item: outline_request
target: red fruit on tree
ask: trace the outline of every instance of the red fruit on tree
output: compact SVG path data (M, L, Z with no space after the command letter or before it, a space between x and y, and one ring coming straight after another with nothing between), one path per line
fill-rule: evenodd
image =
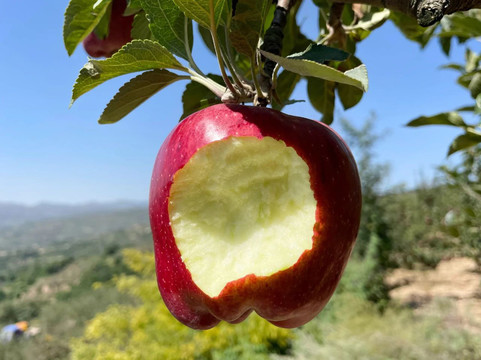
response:
M113 0L112 3L108 35L102 39L97 36L94 31L91 33L84 39L83 44L85 50L90 56L98 58L99 57L109 57L117 51L124 45L132 40L131 32L134 16L135 15L123 16L127 6L127 0Z
M277 326L291 328L303 325L317 315L326 304L337 286L354 244L360 222L361 190L357 167L347 145L331 128L317 121L291 116L266 108L223 104L209 107L187 117L167 137L158 154L152 176L149 211L153 235L159 289L168 308L179 321L195 329L208 329L223 320L232 323L241 322L253 311Z

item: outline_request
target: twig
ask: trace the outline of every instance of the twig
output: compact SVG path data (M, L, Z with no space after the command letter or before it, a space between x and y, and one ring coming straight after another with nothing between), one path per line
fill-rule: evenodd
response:
M260 49L272 53L276 55L281 55L282 47L282 43L284 36L283 30L286 24L286 20L289 9L290 4L290 0L279 0L277 6L275 10L273 19L269 28L266 32L264 36L264 42ZM274 61L267 59L263 58L264 64L263 69L266 77L271 78L274 69L276 65Z
M481 8L481 0L330 0L334 3L356 3L370 5L385 8L403 13L415 17L420 25L425 27L433 24L442 19L443 15L448 15L460 11L465 11L477 8Z
M345 3L332 3L331 7L328 21L326 25L329 32L322 42L328 45L337 43L340 48L344 49L346 42L346 34L342 22L342 14L344 7Z

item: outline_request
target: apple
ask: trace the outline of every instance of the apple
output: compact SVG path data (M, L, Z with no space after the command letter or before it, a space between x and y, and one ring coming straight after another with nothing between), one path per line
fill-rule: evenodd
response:
M150 192L149 209L154 245L158 285L166 306L179 321L194 329L209 329L223 320L232 323L242 322L253 310L276 326L290 328L301 326L316 316L326 304L336 288L349 257L356 238L360 221L361 199L360 180L355 162L346 144L331 128L319 122L289 115L267 108L222 104L209 107L187 117L174 128L161 147L154 166Z
M131 32L134 16L135 15L123 16L127 6L127 0L113 0L111 10L108 35L104 38L100 38L93 32L88 35L83 41L83 45L86 52L91 56L96 58L101 57L109 57L117 51L124 45L132 40Z

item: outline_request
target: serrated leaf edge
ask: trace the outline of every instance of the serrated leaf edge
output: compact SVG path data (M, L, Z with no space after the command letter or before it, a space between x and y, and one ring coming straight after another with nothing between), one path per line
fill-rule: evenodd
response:
M88 62L80 69L79 74L76 79L72 89L72 98L70 102L69 107L70 108L78 98L87 92L94 89L94 88L102 83L97 84L96 86L77 96L75 96L75 89L82 75L82 70L90 66L99 69L101 69L103 62L112 60L126 52L128 47L133 44L140 43L148 43L153 44L160 47L173 57L172 58L177 62L176 67L169 67L169 68L189 73L189 70L182 65L166 48L157 42L152 40L146 39L135 39L130 42L126 44L114 54L109 58L102 60L97 60L90 58ZM131 73L137 72L136 70ZM121 75L128 74L126 73Z
M364 69L367 76L367 70L366 65L362 64L355 68L349 70L345 72L340 71L334 68L314 61L303 59L292 59L281 57L277 55L261 50L260 49L261 54L267 58L278 63L282 66L279 62L279 60L286 60L295 62L299 62L310 63L321 68L325 68L334 73L345 76L354 81L352 82L346 82L338 81L306 73L296 72L303 76L310 76L320 78L328 81L332 81L349 85L355 86L364 91L367 91L368 85L367 78L366 81L362 81L356 76L354 77L346 74L358 69ZM283 66L286 70L291 71L285 67Z
M117 100L123 90L127 87L133 84L133 82L140 79L140 78L158 70L151 70L142 73L129 80L129 81L123 84L105 107L101 115L98 120L98 124L112 124L119 121L124 117L134 110L143 103L158 92L174 82L181 80L189 79L189 76L180 76L174 73L169 72L165 75L172 75L172 80L164 83L165 85L161 87L143 100L135 107L124 115L124 116L115 121L102 122L102 118L109 107L111 103ZM118 107L118 108L122 108L124 106L128 106L125 104ZM151 83L152 87L156 83Z

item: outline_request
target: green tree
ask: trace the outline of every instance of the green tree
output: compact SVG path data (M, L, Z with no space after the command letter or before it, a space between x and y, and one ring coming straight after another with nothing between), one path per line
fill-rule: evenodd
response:
M341 125L348 145L353 149L357 162L361 180L363 196L363 203L360 228L354 251L354 256L363 263L362 289L366 299L379 304L381 309L385 306L389 298L388 290L384 283L385 272L391 267L390 255L392 247L392 240L388 232L388 225L384 217L385 209L381 201L381 187L388 172L388 165L376 163L373 148L377 141L381 139L383 135L374 133L374 116L366 121L362 127L356 128L346 119L341 119Z
M443 220L443 230L449 234L460 238L469 247L471 256L481 265L481 147L480 145L464 150L462 162L457 166L451 168L447 167L440 168L448 178L449 184L453 187L461 189L463 193L461 206L451 209L445 216Z

